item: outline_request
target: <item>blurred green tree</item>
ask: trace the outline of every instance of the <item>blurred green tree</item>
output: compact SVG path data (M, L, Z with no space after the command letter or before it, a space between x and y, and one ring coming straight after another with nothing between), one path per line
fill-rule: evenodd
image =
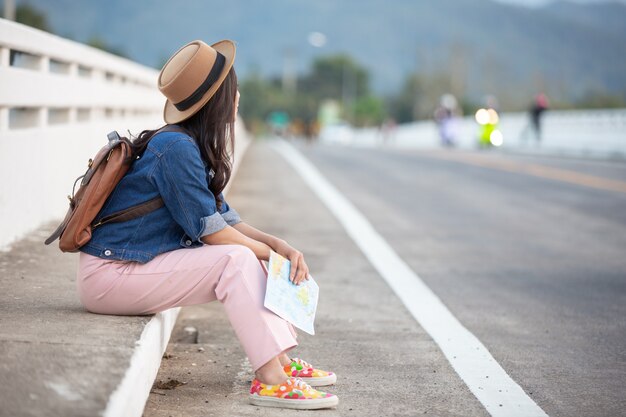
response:
M15 18L17 22L48 32L52 32L49 25L47 20L47 16L42 12L37 9L33 6L27 3L21 4L16 7L15 12L16 13Z
M299 92L312 95L320 100L329 99L343 100L348 99L356 100L358 98L369 94L369 75L366 69L353 60L351 57L345 54L329 56L317 58L313 63L312 69L309 75L305 76L298 81L298 86Z
M380 125L386 117L386 111L384 103L380 98L370 95L369 96L365 96L358 99L355 104L353 113L354 117L354 124L357 126L365 126Z
M584 96L575 103L576 107L581 108L595 109L610 108L619 108L626 107L626 94L621 96L615 93L611 93L604 91L588 91Z
M86 44L90 46L104 51L121 57L128 58L128 56L123 49L109 45L103 38L94 35L88 40Z
M398 123L405 123L413 121L418 117L417 112L417 105L419 96L421 92L421 82L419 78L416 74L410 74L405 80L403 85L398 94L390 97L388 104L389 113L393 116Z
M434 111L438 105L442 95L449 93L452 89L451 77L448 71L441 70L434 72L422 72L409 74L406 78L403 85L398 93L388 98L387 102L390 115L399 123L404 123L419 120L429 119L433 117ZM465 97L456 97L465 113L473 106Z
M344 116L349 122L361 125L378 124L385 116L384 104L378 99L370 95L368 71L347 55L343 54L317 58L308 73L298 78L296 94L284 93L279 79L263 79L257 71L252 73L240 83L241 102L240 111L246 122L255 126L266 120L269 114L275 111L285 111L291 119L307 126L316 122L319 107L322 101L332 99L344 103Z

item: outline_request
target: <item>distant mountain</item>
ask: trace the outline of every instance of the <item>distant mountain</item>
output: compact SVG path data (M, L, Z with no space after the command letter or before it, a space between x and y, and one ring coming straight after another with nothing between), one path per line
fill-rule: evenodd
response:
M515 4L520 6L531 7L542 7L551 4L556 0L495 0L504 3ZM580 4L593 5L610 2L617 2L626 3L626 0L570 0Z
M583 4L564 1L560 1L546 5L544 10L553 17L570 23L574 23L585 29L602 33L609 36L613 35L618 38L623 42L626 42L626 5L622 2L603 2L591 4Z
M590 90L612 92L626 97L626 5L619 3L583 5L559 1L540 8L530 8L484 0L394 0L383 2L379 0L281 0L245 1L187 0L183 2L159 0L82 0L27 0L30 4L47 13L50 23L57 33L83 41L97 35L141 63L157 67L183 43L199 38L210 42L229 37L238 42L237 69L241 75L255 69L264 74L280 74L286 56L294 55L299 71L305 71L313 56L346 51L371 71L373 84L377 92L390 93L400 88L407 74L413 71L445 71L456 74L456 82L471 96L477 98L487 92L496 94L509 103L526 103L536 89L546 89L551 96L566 99L578 98ZM328 44L316 49L307 43L307 36L312 30L327 34Z

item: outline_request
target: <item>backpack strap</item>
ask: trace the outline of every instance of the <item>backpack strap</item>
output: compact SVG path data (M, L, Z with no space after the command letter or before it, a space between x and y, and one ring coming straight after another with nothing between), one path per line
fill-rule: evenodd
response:
M155 135L159 133L166 132L176 132L183 133L192 137L190 133L185 129L177 125L173 124L169 124L159 129L155 133Z
M110 223L124 222L143 216L164 206L164 202L160 196L140 204L108 215L102 218L91 226L94 229L102 225ZM180 132L189 135L189 132L185 129L177 125L169 125L169 124L157 130L156 134L164 132Z
M104 217L94 224L92 226L93 229L104 224L110 223L123 222L143 216L164 206L164 202L160 196L143 203L111 214Z
M59 238L66 228L72 216L73 212L71 208L67 211L67 212L66 216L62 222L52 234L45 240L45 244L48 245L54 241L58 238Z

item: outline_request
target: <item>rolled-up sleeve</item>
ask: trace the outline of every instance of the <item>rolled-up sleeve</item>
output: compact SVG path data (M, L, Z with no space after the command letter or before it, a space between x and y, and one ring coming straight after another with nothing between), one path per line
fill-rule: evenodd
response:
M219 198L221 199L222 203L221 207L219 211L223 219L228 225L232 226L242 221L237 211L232 207L228 204L223 195L223 193L220 193Z
M159 157L159 163L155 168L152 174L152 178L166 206L174 219L182 228L188 237L197 242L202 237L219 231L226 227L227 223L222 214L218 211L215 198L208 186L202 161L199 150L190 140L182 138L173 142L169 146Z

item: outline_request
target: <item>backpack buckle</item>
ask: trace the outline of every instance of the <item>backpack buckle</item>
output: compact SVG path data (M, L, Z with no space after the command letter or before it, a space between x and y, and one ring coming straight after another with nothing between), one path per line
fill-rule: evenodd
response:
M122 139L116 131L113 131L109 133L108 132L107 136L110 145L120 141Z

